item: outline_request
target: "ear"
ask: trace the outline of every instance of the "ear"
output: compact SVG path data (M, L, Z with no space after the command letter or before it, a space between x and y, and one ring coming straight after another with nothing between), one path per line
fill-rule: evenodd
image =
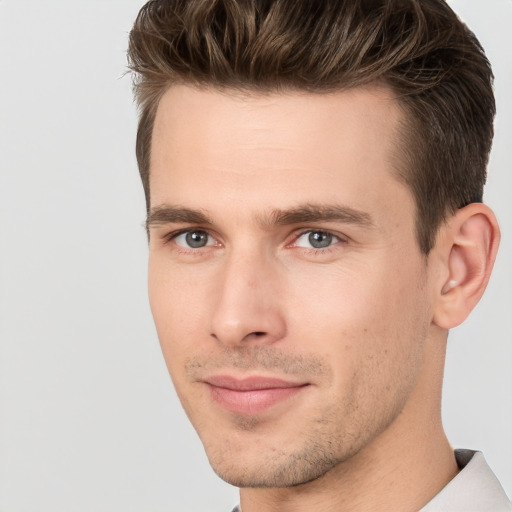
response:
M488 283L497 253L500 236L499 228L495 215L489 207L481 203L472 203L456 212L449 221L440 228L435 249L437 262L440 266L440 271L436 278L433 322L438 326L447 330L456 326L463 322L479 301Z

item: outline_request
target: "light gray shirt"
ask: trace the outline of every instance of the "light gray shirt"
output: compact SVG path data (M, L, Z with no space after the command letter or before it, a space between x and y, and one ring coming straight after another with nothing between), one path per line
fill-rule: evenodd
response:
M496 477L486 462L482 452L467 450L455 450L455 455L460 471L455 478L451 481L429 502L418 512L512 512L512 505ZM242 512L238 506L231 512Z
M482 452L467 450L455 450L455 457L461 470L454 479L447 484L433 499L422 508L419 512L512 512L512 505L499 482L486 462Z

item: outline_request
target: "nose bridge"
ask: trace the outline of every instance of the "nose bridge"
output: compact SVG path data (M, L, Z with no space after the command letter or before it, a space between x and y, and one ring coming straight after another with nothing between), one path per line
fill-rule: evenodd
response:
M286 331L283 313L280 306L278 288L279 284L275 267L276 263L263 250L247 247L242 249L230 251L226 256L220 275L217 301L214 307L211 332L212 336L222 343L233 346L242 343L271 343L281 338Z

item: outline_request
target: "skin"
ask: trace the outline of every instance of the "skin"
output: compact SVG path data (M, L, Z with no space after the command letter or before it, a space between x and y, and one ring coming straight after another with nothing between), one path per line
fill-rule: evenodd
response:
M225 480L240 487L243 512L282 510L381 510L414 511L427 503L458 471L441 425L440 399L447 330L464 319L484 290L497 244L497 227L492 213L483 205L464 208L441 228L435 249L427 257L420 252L415 235L415 202L409 189L394 176L398 125L404 114L387 88L375 86L321 95L300 93L239 95L182 85L169 88L159 104L153 133L150 178L151 192L149 278L150 302L165 360L183 406L202 441L213 469ZM231 412L214 400L207 380L213 375L272 377L304 384L300 391L266 409L252 413ZM206 245L189 247L192 233ZM324 240L325 247L312 246L312 235Z

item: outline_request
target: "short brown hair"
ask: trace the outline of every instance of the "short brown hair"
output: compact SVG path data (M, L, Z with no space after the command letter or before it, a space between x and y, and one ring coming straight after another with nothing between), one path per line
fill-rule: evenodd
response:
M321 93L355 87L379 81L392 88L406 114L407 126L402 127L398 175L408 184L415 198L417 210L416 228L419 246L426 255L433 246L438 227L449 214L472 202L481 202L488 158L492 142L495 105L492 87L493 76L490 65L477 39L443 0L326 0L315 2L308 0L150 0L140 11L130 34L128 54L129 66L134 73L134 90L140 113L136 147L137 159L149 210L150 205L149 172L152 130L158 103L165 91L174 84L181 83L252 92L299 90Z

